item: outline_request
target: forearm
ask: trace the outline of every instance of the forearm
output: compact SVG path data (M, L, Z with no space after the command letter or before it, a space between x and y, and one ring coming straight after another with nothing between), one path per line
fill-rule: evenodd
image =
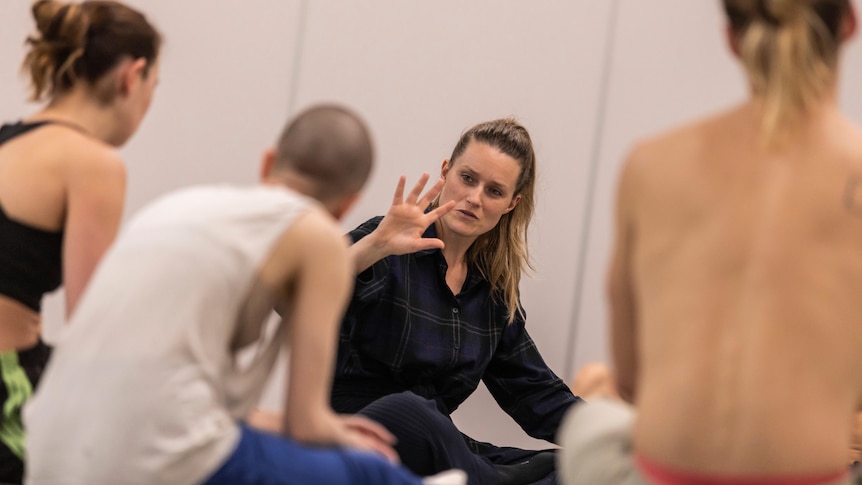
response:
M531 436L553 442L560 422L570 406L581 401L546 364L532 341L524 330L518 338L502 339L498 351L488 368L483 378L489 390L504 410L513 417L524 430Z
M336 414L327 407L321 407L317 406L313 408L298 409L290 404L283 415L279 431L284 435L301 443L316 445L330 445L338 443L338 434Z
M358 275L382 259L390 255L383 241L380 241L374 231L350 246L350 255L354 261L355 274Z
M334 443L338 435L336 415L329 405L329 391L331 384L333 354L330 349L312 345L302 350L301 339L297 339L297 343L291 351L291 368L288 387L288 398L280 424L281 431L286 435L300 442L312 444L325 445Z
M320 320L303 320L287 335L293 342L290 355L290 367L288 387L288 400L285 407L282 425L285 434L299 441L322 444L331 439L334 414L329 403L329 395L334 366L336 321L329 319Z
M555 443L556 435L560 425L566 413L572 406L582 402L580 398L574 395L561 380L527 386L523 383L502 383L506 385L514 385L518 387L507 393L492 392L502 409L513 418L524 431L531 437Z

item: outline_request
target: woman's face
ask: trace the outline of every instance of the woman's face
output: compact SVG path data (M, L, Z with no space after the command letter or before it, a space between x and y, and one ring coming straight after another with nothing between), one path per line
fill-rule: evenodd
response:
M454 209L439 219L444 228L442 236L449 233L474 239L494 228L502 216L514 209L521 196L515 194L516 185L521 171L521 165L514 158L483 142L472 141L457 159L444 161L440 175L446 180L440 196L440 206L452 200L456 201Z

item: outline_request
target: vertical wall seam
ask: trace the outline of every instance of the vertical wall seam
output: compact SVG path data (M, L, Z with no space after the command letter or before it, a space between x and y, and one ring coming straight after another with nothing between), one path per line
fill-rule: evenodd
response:
M608 31L605 41L605 61L602 67L602 76L595 122L596 131L591 152L591 156L582 222L580 244L577 265L571 322L566 351L566 370L565 379L569 380L575 371L575 350L583 295L587 258L589 250L589 237L592 221L602 144L605 128L605 120L608 107L610 78L613 64L616 35L619 13L619 0L613 0L611 4L608 22Z
M309 0L300 0L297 25L295 47L292 65L293 63L289 90L289 94L287 110L287 119L291 118L295 114L297 100L299 91L299 83L302 64L305 41L307 21L308 21L308 6Z

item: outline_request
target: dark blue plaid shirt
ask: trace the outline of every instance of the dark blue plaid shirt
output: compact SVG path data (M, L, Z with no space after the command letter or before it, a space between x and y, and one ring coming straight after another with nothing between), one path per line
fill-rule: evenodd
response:
M545 363L527 332L523 318L519 316L509 325L507 305L492 298L490 285L475 268L469 270L461 292L454 296L445 281L447 264L440 250L434 249L401 256L390 256L379 261L358 276L352 300L342 325L332 397L333 407L340 412L355 412L371 402L390 393L409 391L436 401L441 413L450 414L475 390L481 378L500 406L530 435L536 438L553 441L562 418L569 406L580 401ZM349 233L354 243L377 228L382 217L375 217ZM425 232L424 237L437 237L433 224Z

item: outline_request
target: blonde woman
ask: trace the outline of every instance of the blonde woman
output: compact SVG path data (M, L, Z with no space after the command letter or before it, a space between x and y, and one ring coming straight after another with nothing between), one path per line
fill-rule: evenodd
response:
M41 341L40 306L42 295L64 285L67 315L73 312L96 266L117 233L124 205L126 170L115 148L124 144L135 131L148 109L158 78L158 52L162 38L142 14L117 2L90 1L78 4L45 0L34 3L32 10L38 32L28 39L29 49L23 67L30 74L34 100L47 100L46 107L24 120L0 127L0 370L3 376L0 385L0 482L21 482L24 451L20 409L32 392L51 352Z
M449 416L483 381L502 408L532 437L553 441L564 412L579 400L544 362L525 328L526 315L519 301L519 280L528 263L526 232L533 213L536 161L528 130L510 118L480 123L463 134L450 157L442 163L439 181L422 197L427 175L404 197L404 178L398 184L393 204L385 217L371 219L350 233L358 278L342 329L332 397L333 407L340 412L357 412L383 424L397 439L395 447L406 467L423 476L456 467L467 471L471 484L554 483L554 453L502 448L470 439L457 431Z
M862 298L862 130L841 113L836 99L841 48L856 31L856 16L849 0L724 0L729 46L746 71L752 95L744 104L640 144L627 160L621 176L617 212L616 243L609 281L613 361L621 395L636 405L636 416L624 407L591 403L568 418L563 465L568 483L613 484L642 483L645 479L657 484L816 484L849 483L845 453L862 395Z

